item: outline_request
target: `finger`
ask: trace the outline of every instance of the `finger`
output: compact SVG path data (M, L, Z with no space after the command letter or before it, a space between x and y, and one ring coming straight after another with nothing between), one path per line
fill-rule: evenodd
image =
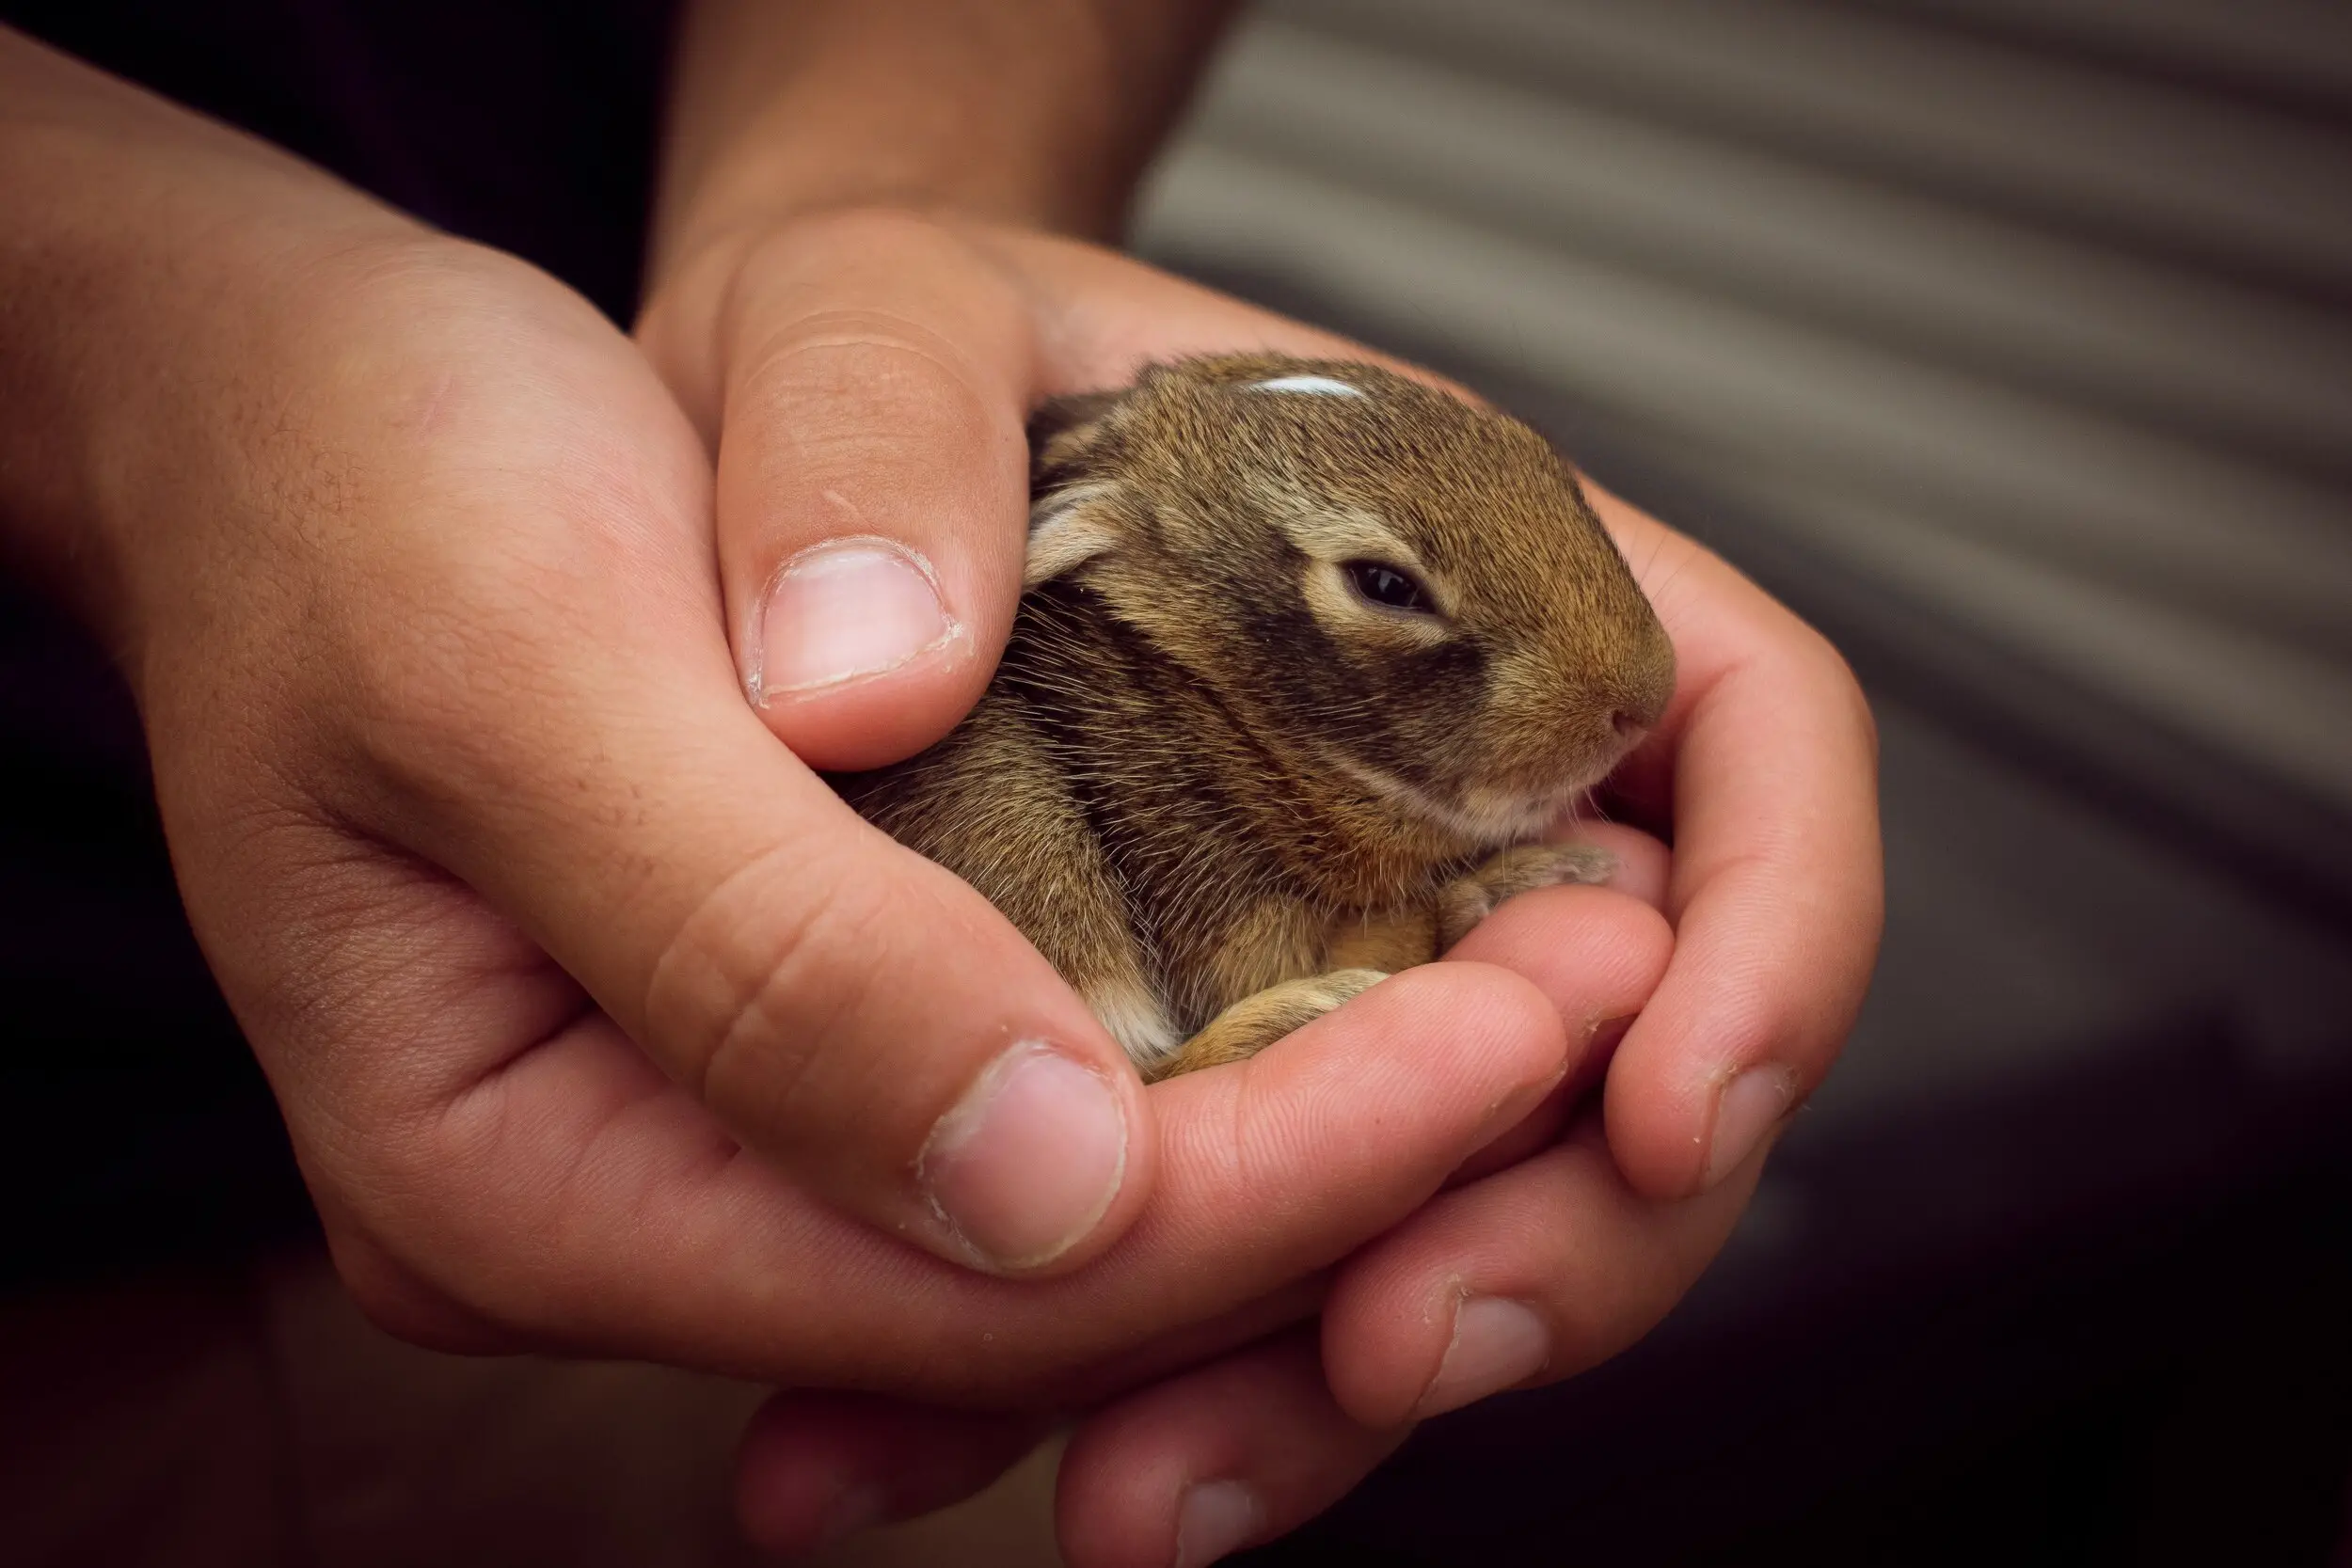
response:
M1404 1440L1407 1428L1370 1429L1353 1420L1336 1404L1324 1382L1313 1333L1300 1330L1172 1379L1101 1410L1080 1427L1063 1459L1057 1497L1057 1532L1071 1568L1200 1568L1234 1551L1284 1534L1330 1506Z
M1495 964L1525 977L1553 1003L1571 1039L1581 1046L1603 1023L1631 1017L1647 1001L1673 956L1675 938L1661 913L1646 903L1608 887L1565 886L1535 890L1509 899L1477 926L1446 955L1447 960Z
M1661 724L1634 756L1619 786L1637 810L1671 822L1674 851L1664 907L1677 938L1670 970L1613 1058L1605 1095L1610 1145L1636 1187L1658 1196L1690 1194L1725 1178L1823 1077L1851 1025L1867 985L1883 919L1883 878L1877 811L1875 734L1864 699L1847 666L1825 641L1719 559L1596 488L1592 499L1635 566L1677 644L1677 692Z
M1359 346L1167 277L1089 245L862 212L795 225L744 260L718 329L723 371L716 505L730 630L746 689L774 732L817 767L866 768L907 755L946 732L979 695L1011 623L1027 534L1026 413L1045 396L1127 385L1146 361L1251 346L1311 356L1378 358Z
M1433 965L1387 982L1246 1064L1154 1087L1164 1176L1138 1224L1088 1268L1045 1280L1001 1281L940 1260L853 1219L769 1162L746 1156L704 1104L669 1081L515 928L447 881L399 871L377 855L313 887L296 882L279 914L312 936L304 959L332 983L306 988L298 1010L256 1016L307 1174L323 1193L337 1255L363 1306L388 1326L467 1349L528 1344L657 1359L791 1385L820 1384L975 1402L1101 1396L1105 1364L1138 1377L1223 1349L1314 1310L1313 1275L1419 1208L1462 1161L1549 1091L1566 1067L1556 1008L1524 980L1483 964ZM484 1036L513 1037L500 1070L421 1094L412 1085L478 1055ZM331 856L270 835L235 860L287 893L273 857L326 864Z
M855 214L794 226L750 255L719 325L725 361L716 496L720 557L731 635L746 691L773 732L815 767L851 769L898 760L943 736L976 702L1008 634L1021 584L1028 495L1025 420L1034 393L1028 325L1019 295L989 262L946 229L911 215Z
M1527 1117L1504 1131L1454 1174L1456 1183L1505 1167L1549 1143L1569 1113L1601 1080L1612 1053L1666 970L1674 947L1672 934L1655 909L1608 887L1560 887L1524 894L1506 902L1459 942L1448 958L1496 964L1530 979L1558 1009L1569 1045L1569 1069L1563 1080ZM1656 841L1622 829L1610 841L1639 858L1630 863L1637 877L1653 858L1643 850ZM1580 832L1579 838L1597 842L1601 835Z
M1044 1438L1052 1421L1042 1415L998 1416L946 1410L866 1395L796 1391L775 1395L758 1410L745 1433L737 1462L738 1514L749 1540L767 1551L795 1555L810 1552L873 1525L927 1513L972 1496L995 1481Z
M1635 827L1606 821L1575 820L1549 834L1552 840L1591 844L1610 851L1618 863L1603 885L1661 911L1665 908L1671 876L1672 853L1657 837Z
M1323 1319L1323 1361L1336 1401L1353 1418L1377 1429L1436 1415L1508 1388L1556 1381L1598 1364L1648 1332L1687 1291L1727 1238L1762 1166L1760 1149L1734 1175L1699 1197L1668 1201L1645 1198L1628 1185L1596 1129L1589 1123L1566 1143L1438 1199L1403 1227L1350 1260L1335 1278Z
M984 1402L1055 1397L1057 1385L1170 1328L1225 1315L1332 1262L1418 1209L1460 1162L1548 1092L1565 1066L1557 1015L1523 980L1484 966L1450 963L1398 976L1244 1064L1155 1086L1164 1178L1136 1226L1085 1271L1010 1283L946 1266L795 1196L756 1163L714 1158L691 1110L647 1092L617 1038L586 1027L516 1063L498 1087L450 1108L441 1129L461 1150L489 1149L499 1167L467 1172L467 1192L489 1191L505 1171L574 1173L562 1188L534 1180L507 1212L465 1217L486 1226L439 1248L465 1257L494 1318L532 1323L542 1338L747 1371L768 1378ZM515 1235L541 1238L539 1255L514 1256Z

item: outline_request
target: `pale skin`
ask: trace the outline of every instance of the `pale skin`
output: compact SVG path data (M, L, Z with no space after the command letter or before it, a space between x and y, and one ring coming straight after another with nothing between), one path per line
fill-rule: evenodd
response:
M810 772L888 761L945 733L983 686L1017 594L1025 502L1019 432L1037 400L1123 382L1141 359L1248 346L1337 357L1362 351L1096 248L1216 18L1191 5L865 3L696 7L682 52L649 295L633 341L549 277L391 214L294 161L0 31L0 548L11 570L49 586L114 648L139 699L189 914L278 1093L345 1281L379 1322L456 1349L571 1348L729 1370L785 1386L746 1443L745 1521L777 1547L968 1492L1017 1456L1045 1409L1083 1409L1057 1504L1076 1568L1190 1561L1294 1526L1344 1491L1425 1414L1583 1369L1646 1332L1721 1246L1783 1115L1826 1070L1861 999L1880 923L1872 735L1851 677L1820 640L1715 558L1607 496L1596 499L1674 634L1682 674L1675 705L1626 772L1614 882L1516 898L1439 963L1396 976L1251 1060L1143 1089L1081 1003L977 895L857 823ZM945 632L878 673L745 695L766 643L760 607L785 562L844 534L881 539L928 562ZM1086 1104L1111 1139L1103 1190L1073 1194L1019 1166L1021 1137L954 1165L976 1085L1000 1082L1009 1041L1078 1069L1006 1126Z

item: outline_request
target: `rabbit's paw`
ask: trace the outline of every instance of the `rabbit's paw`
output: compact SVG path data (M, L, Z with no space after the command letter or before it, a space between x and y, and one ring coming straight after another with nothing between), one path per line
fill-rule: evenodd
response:
M1384 972L1364 967L1336 970L1265 989L1228 1006L1163 1062L1145 1070L1152 1082L1209 1067L1243 1060L1311 1021L1334 1009L1388 976Z
M1591 845L1541 844L1513 847L1497 852L1474 871L1443 885L1437 897L1438 952L1448 951L1492 911L1512 896L1538 888L1567 884L1596 884L1605 881L1617 866L1615 856Z

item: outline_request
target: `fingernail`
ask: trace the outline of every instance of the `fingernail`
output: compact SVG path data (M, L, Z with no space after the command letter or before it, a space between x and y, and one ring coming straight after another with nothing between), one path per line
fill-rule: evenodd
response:
M1126 1120L1112 1086L1104 1076L1038 1042L1017 1045L985 1069L962 1101L937 1123L918 1162L917 1175L937 1212L989 1267L1009 1271L1037 1267L1062 1254L1091 1231L1113 1201L1123 1177L1127 1142Z
M962 628L945 610L935 582L925 563L887 539L853 537L816 546L792 559L774 580L762 618L760 646L746 684L755 704L779 693L808 690L889 671L962 634Z
M1254 1494L1242 1482L1227 1480L1198 1483L1186 1490L1179 1508L1175 1568L1203 1568L1252 1541L1263 1528L1263 1513Z
M1794 1099L1796 1081L1793 1072L1784 1067L1765 1066L1741 1070L1723 1090L1717 1109L1713 1140L1705 1179L1709 1188L1746 1162L1767 1132L1786 1116Z
M1532 1309L1515 1301L1491 1296L1464 1299L1456 1311L1454 1334L1438 1372L1424 1391L1413 1414L1419 1419L1452 1410L1519 1384L1541 1370L1549 1359L1549 1329Z
M888 1515L887 1498L883 1489L876 1485L853 1486L835 1498L823 1514L812 1549L830 1545L883 1521Z

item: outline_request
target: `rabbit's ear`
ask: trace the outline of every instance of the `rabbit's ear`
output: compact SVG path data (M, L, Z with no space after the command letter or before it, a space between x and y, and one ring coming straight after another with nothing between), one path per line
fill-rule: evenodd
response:
M1031 454L1032 488L1042 491L1076 475L1084 467L1107 417L1126 399L1126 391L1105 391L1057 398L1045 403L1031 415L1026 430Z
M1116 498L1119 487L1111 482L1073 484L1037 499L1032 507L1024 577L1025 590L1064 576L1112 548L1121 535L1122 520Z
M1101 420L1129 394L1124 390L1109 390L1054 398L1041 404L1029 419L1027 432L1033 448L1041 449L1059 436Z

